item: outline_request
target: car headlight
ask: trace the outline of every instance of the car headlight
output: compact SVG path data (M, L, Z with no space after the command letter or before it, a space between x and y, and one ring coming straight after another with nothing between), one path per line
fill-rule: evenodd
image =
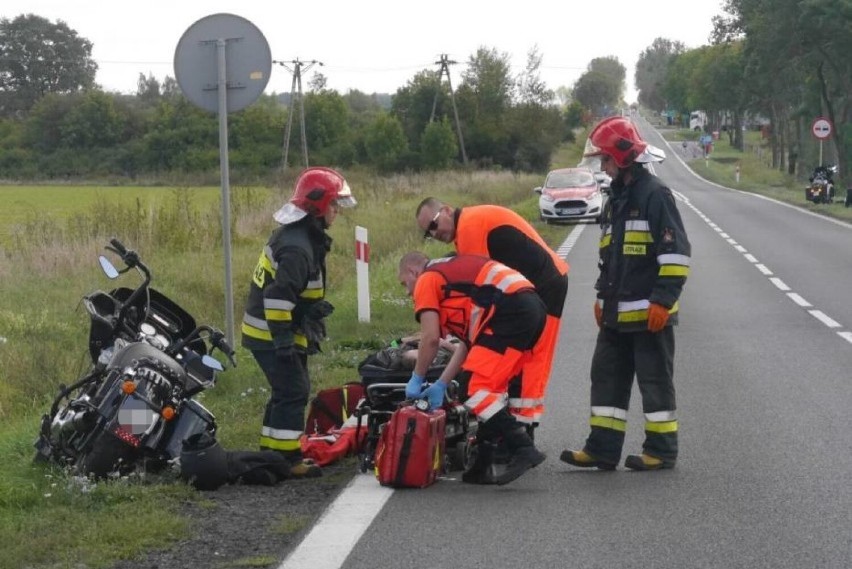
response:
M548 193L542 193L540 198L544 201L549 202L553 202L554 200L554 196Z

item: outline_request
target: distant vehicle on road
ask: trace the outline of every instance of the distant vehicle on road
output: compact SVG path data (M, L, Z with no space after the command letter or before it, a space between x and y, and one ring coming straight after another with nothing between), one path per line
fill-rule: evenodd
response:
M599 224L603 205L603 192L600 184L596 179L593 171L586 167L577 167L552 170L547 175L543 186L533 188L540 196L539 200L540 218L546 222L582 220L593 220Z
M690 119L689 126L690 130L700 132L704 130L707 124L707 117L705 112L701 110L695 110L690 113Z

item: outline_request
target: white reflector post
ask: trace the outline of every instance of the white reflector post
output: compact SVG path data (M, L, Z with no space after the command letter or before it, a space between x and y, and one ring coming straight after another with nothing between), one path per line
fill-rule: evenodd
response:
M355 231L355 252L357 284L358 312L358 318L360 322L370 322L370 307L369 274L368 270L369 264L369 255L368 232L364 227L356 226Z

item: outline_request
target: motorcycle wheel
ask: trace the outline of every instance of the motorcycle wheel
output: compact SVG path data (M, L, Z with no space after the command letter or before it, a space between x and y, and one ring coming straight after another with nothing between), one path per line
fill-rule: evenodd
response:
M111 473L125 474L133 469L133 449L128 445L110 433L102 432L95 438L89 451L79 457L75 465L74 469L77 474L85 476L91 475L97 479L105 478Z

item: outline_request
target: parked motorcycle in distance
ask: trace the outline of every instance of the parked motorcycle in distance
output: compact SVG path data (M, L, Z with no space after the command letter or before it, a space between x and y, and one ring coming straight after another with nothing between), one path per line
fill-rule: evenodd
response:
M92 364L87 373L70 386L62 386L49 411L42 418L35 459L69 467L74 474L101 478L113 473L126 474L137 469L158 470L180 455L183 441L196 434L216 434L215 418L194 396L214 386L217 374L225 367L209 353L218 348L235 366L234 353L221 330L205 325L197 326L194 317L150 285L151 273L135 251L126 249L118 240L112 239L106 249L118 255L126 267L119 271L104 255L99 257L100 266L111 280L135 268L143 282L135 288L117 288L107 292L97 290L82 298L90 319L88 349Z
M837 166L817 166L809 178L810 183L805 189L805 194L806 200L816 204L823 203L833 203L835 191L833 176L837 171Z

